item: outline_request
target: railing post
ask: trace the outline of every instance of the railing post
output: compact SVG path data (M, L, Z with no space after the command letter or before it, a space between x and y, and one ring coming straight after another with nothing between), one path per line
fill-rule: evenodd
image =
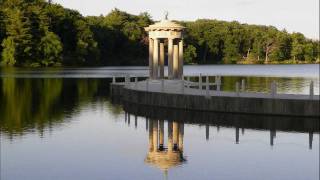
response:
M236 94L239 98L240 94L240 83L238 82L236 82Z
M271 96L274 98L277 93L277 86L275 81L274 80L271 84Z
M138 84L138 77L135 77L135 88L137 88Z
M116 83L116 79L114 75L112 78L112 83Z
M202 76L200 72L199 79L199 89L202 90Z
M164 79L161 79L161 92L164 92Z
M184 94L184 80L181 80L181 93Z
M312 80L310 83L309 97L311 99L313 99L314 95L314 84Z
M125 86L128 87L129 87L130 81L130 77L131 76L127 75L125 77Z
M241 84L241 91L244 92L245 90L245 79L242 79Z
M209 90L209 76L206 76L206 97L209 98L210 97Z
M187 88L190 88L190 76L187 76Z
M221 89L220 85L221 87L221 77L219 76L215 76L215 81L216 85L217 89L216 87L217 91L220 91Z
M149 79L146 79L146 91L150 90L149 89Z

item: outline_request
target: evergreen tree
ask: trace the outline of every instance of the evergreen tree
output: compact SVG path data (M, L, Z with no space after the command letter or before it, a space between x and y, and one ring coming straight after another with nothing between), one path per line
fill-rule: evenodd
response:
M304 58L304 54L303 56L304 50L304 46L305 36L304 38L303 34L299 33L293 33L292 36L292 45L291 56L292 56L294 61L299 60L303 60Z
M3 41L1 45L2 45L3 49L1 54L2 58L2 60L0 64L3 65L7 66L11 66L15 65L16 61L15 57L16 49L14 41L12 37L9 37L4 40Z
M14 6L14 4L9 3L11 7L9 8L4 10L5 16L6 36L10 37L12 38L15 45L15 55L16 63L21 64L25 63L26 62L31 61L32 57L32 35L30 31L30 22L28 18L24 16L23 12L20 8L20 6ZM22 2L18 1L17 1L18 4Z
M41 59L40 63L45 66L53 65L54 64L61 61L61 59L62 45L58 36L51 32L47 32L45 36L41 38L41 41L39 46L39 50L41 53L40 59Z
M184 54L184 60L185 62L190 64L193 63L193 59L194 61L197 56L196 49L194 46L190 45L188 45L186 49L185 47Z

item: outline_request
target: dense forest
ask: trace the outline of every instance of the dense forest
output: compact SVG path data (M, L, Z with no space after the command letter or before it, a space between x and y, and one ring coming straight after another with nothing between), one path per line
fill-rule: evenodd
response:
M84 17L77 11L65 8L60 5L51 3L44 0L0 0L0 50L2 66L29 66L33 67L44 66L88 66L111 65L146 65L148 56L148 38L143 28L155 22L147 12L138 15L134 15L115 9L106 15ZM215 20L203 19L191 22L178 22L187 27L185 35L186 45L184 55L186 63L195 64L220 64L237 63L241 64L274 63L319 63L319 40L310 40L300 33L289 33L284 30L281 31L271 26L241 24L235 21L229 22Z

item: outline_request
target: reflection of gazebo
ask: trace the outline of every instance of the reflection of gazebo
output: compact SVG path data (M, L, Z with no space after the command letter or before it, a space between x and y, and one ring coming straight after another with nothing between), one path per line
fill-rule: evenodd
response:
M150 120L149 125L149 151L145 160L146 163L158 168L162 170L166 173L170 168L178 166L182 164L185 160L183 157L183 137L184 125L176 122L168 122L168 143L166 148L164 145L164 120Z
M181 79L183 74L183 35L184 27L172 21L166 19L149 26L145 28L149 35L149 59L150 79L164 79L164 66L165 52L164 48L165 44L165 41L168 41L168 79Z

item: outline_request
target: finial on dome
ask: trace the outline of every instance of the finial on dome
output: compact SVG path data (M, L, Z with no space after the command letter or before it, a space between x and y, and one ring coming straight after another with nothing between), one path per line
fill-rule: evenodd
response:
M165 13L165 20L168 20L169 12L167 10Z

